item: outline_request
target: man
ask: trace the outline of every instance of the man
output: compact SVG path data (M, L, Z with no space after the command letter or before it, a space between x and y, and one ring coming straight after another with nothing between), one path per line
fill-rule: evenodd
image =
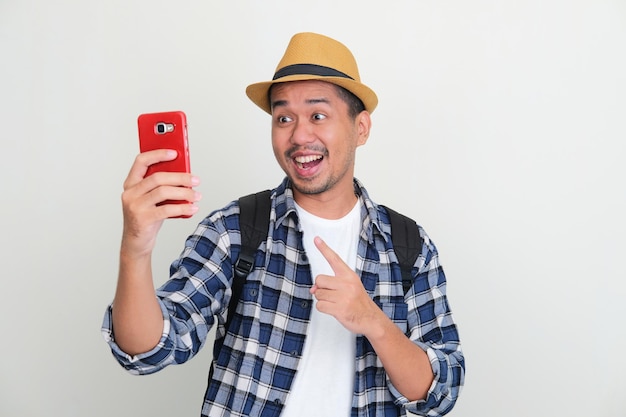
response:
M240 251L239 206L236 201L206 217L187 241L181 257L172 263L170 280L154 293L150 257L160 225L168 217L194 214L198 208L193 204L156 205L165 200L199 201L198 179L189 174L165 173L144 177L149 165L176 157L171 151L161 150L140 154L130 171L123 192L124 225L118 283L114 301L104 318L103 332L117 360L133 373L149 374L170 364L185 362L199 350L212 326L218 322L213 371L202 410L202 416L401 416L407 411L420 415L443 415L453 407L464 379L464 359L445 293L446 280L434 245L422 229L423 249L413 268L413 286L404 294L391 241L389 217L385 209L372 201L361 183L353 177L356 148L366 143L371 129L370 114L378 104L376 94L361 82L355 59L345 45L322 35L301 32L292 38L272 80L248 86L247 97L272 116L272 144L275 156L287 177L272 193L268 238L256 253L255 268L247 278L240 299L232 299L233 265ZM229 302L239 303L228 329L223 328Z

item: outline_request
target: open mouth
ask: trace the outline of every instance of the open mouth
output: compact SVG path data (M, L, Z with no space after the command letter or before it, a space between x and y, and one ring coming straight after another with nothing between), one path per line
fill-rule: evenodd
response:
M294 158L294 161L297 167L304 170L310 169L318 165L322 161L323 157L322 155L307 155L305 156L299 156Z

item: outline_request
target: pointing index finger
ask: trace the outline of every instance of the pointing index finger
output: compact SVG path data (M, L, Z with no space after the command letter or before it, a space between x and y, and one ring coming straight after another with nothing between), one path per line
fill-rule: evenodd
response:
M350 269L340 256L335 253L325 242L325 241L318 236L314 238L315 245L327 261L335 273L338 274L346 269Z

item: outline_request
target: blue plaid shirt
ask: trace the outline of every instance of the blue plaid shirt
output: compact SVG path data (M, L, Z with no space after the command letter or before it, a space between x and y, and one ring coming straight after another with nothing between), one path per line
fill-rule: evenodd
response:
M312 279L289 181L285 179L272 193L272 206L267 240L256 253L255 267L244 285L240 301L228 332L224 327L231 291L233 264L240 250L239 207L236 201L206 217L187 240L183 253L171 266L171 277L157 292L164 319L163 337L152 351L132 357L120 350L115 343L111 325L111 305L106 312L102 331L116 359L133 374L151 374L169 365L183 363L195 355L204 343L210 328L217 323L213 373L202 409L202 416L279 416L290 390L303 348L313 301L309 291ZM356 339L356 368L351 416L402 416L406 411L425 416L438 416L447 413L454 405L464 380L465 365L458 334L446 297L446 281L434 244L420 227L424 245L413 269L414 285L405 295L403 290L399 265L392 248L389 219L385 210L371 201L362 185L355 178L355 191L362 200L362 228L358 245L357 272L370 296L397 326L416 344L427 352L435 378L425 400L409 402L391 383L368 340L360 334Z

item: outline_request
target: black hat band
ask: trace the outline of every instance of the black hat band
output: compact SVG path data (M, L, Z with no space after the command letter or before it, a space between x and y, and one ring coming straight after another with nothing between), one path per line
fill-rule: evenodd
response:
M283 77L294 75L303 75L303 74L327 77L339 77L353 80L355 79L346 74L333 68L312 64L294 64L282 68L275 73L273 80L276 80Z

